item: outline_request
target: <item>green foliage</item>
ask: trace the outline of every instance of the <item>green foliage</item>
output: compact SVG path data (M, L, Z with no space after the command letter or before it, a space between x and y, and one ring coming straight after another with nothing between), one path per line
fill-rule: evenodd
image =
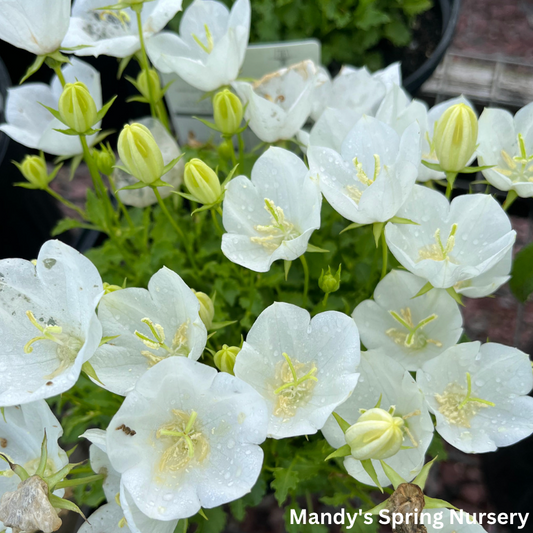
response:
M510 287L517 299L524 303L533 292L533 244L530 244L523 248L516 256L514 260L511 274Z
M322 43L323 62L326 66L333 61L355 65L367 65L373 70L383 66L383 59L379 51L373 49L383 40L389 40L393 45L401 47L408 45L411 39L411 25L413 17L429 9L432 5L431 0L252 0L252 14L251 42L268 42L310 38L319 39ZM178 32L181 14L170 23L173 29ZM183 4L184 10L193 0L185 0ZM228 6L232 6L233 0L223 0Z

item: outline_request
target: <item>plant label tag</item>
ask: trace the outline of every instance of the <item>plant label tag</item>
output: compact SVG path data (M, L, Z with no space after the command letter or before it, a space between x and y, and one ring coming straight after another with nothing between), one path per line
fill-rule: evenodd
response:
M160 74L164 85L175 79L165 96L174 128L177 133L179 144L185 144L191 140L205 142L214 136L218 140L219 134L191 117L197 115L208 120L212 120L213 111L210 97L204 98L204 93L188 84L176 74ZM269 73L305 60L312 60L315 64L320 65L321 57L321 45L318 40L310 39L306 40L278 43L249 45L246 54L239 78L246 79L258 79Z

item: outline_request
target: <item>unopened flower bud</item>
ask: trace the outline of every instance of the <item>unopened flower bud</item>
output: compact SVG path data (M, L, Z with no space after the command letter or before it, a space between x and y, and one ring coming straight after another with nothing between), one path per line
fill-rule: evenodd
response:
M154 102L158 102L162 98L161 89L161 85L159 75L155 69L149 69L149 73L147 77L146 70L143 69L139 74L137 78L137 84L139 89L141 93L145 98L149 100L153 99Z
M26 180L37 188L44 189L47 187L51 180L52 176L49 176L44 156L27 155L24 159L21 164L16 164L19 169Z
M213 300L206 294L202 292L198 292L193 290L200 304L200 308L199 315L207 330L211 328L215 312Z
M220 157L227 160L231 159L234 152L232 146L232 140L230 139L226 139L226 140L220 143L217 150Z
M125 125L119 137L117 146L120 158L129 173L145 184L149 185L162 177L164 170L164 163L162 153L149 129L145 126L139 123L135 123L130 125Z
M357 460L364 460L371 459L380 460L385 459L394 455L400 450L404 437L402 429L404 422L403 418L393 416L391 413L380 408L374 408L366 411L359 417L358 421L347 430L345 434L346 442L350 446L352 455Z
M186 186L190 193L198 199L202 204L213 204L220 198L222 191L219 179L216 173L207 165L199 159L194 158L185 165L184 180Z
M330 265L328 267L327 272L322 271L318 281L320 289L327 294L337 291L340 287L341 269L341 264L336 273L332 274Z
M464 168L474 153L476 148L478 133L478 120L472 108L463 103L459 103L448 108L437 122L433 140L435 149L440 165L444 171L454 172L458 172Z
M60 97L58 105L58 110L63 122L76 132L82 134L91 129L98 121L96 105L86 85L80 82L66 84Z
M235 134L238 130L243 119L243 107L241 101L238 96L237 96L227 89L224 89L216 94L213 99L214 117L215 123L221 133L229 136Z
M103 283L104 295L121 290L124 288L122 287L117 285L113 285L106 282Z
M93 152L93 157L97 165L99 171L106 176L109 176L113 174L115 163L116 165L116 159L115 155L110 146L103 146L102 144L101 150L95 149Z
M214 361L216 366L220 371L225 372L229 374L234 374L234 367L236 358L241 349L240 347L234 346L229 346L224 344L221 350L216 353L214 357Z

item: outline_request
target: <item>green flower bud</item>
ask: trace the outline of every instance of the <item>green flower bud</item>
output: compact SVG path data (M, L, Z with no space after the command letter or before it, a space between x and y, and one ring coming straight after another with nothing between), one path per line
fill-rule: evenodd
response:
M218 369L223 372L234 375L234 367L236 358L241 349L242 348L234 346L230 347L228 345L224 344L221 350L220 350L215 354L214 359L215 364Z
M161 85L159 75L155 69L149 69L149 73L148 77L144 68L139 74L137 78L137 84L139 89L141 93L149 101L152 97L154 102L158 102L162 97Z
M162 154L150 130L145 126L139 123L135 123L130 125L125 125L119 137L117 146L120 158L129 173L145 184L149 185L162 177L164 170L164 163Z
M194 292L200 304L200 317L206 328L208 331L212 325L215 312L213 300L206 294L202 292L198 292L193 289L193 293Z
M224 141L220 143L222 144L219 145L217 150L219 155L222 159L228 160L232 158L233 153L234 153L231 145L232 143L231 139L227 139Z
M213 102L215 123L217 127L222 134L230 136L236 133L240 126L243 119L243 107L241 101L237 96L227 89L225 89L217 93L214 97Z
M44 156L27 155L24 159L21 164L16 164L25 179L37 188L44 189L48 186L53 176L49 176Z
M394 455L400 450L404 437L402 429L405 423L403 418L394 416L391 413L380 408L374 408L366 411L359 417L358 421L347 430L345 434L346 442L350 446L352 455L357 460L364 460L371 459L380 460L385 459Z
M106 282L103 283L104 295L121 290L124 288L122 287L117 285L113 285Z
M202 204L213 204L218 200L222 193L220 182L216 173L207 165L199 159L195 158L185 164L184 179L185 184L190 193L198 199Z
M331 273L331 268L329 265L327 272L322 271L319 280L319 288L327 294L337 291L340 287L341 269L341 265L339 265L338 271L334 274Z
M98 121L96 105L86 85L80 82L66 84L60 97L58 105L58 110L62 121L77 133L83 134L92 128Z
M478 133L478 120L472 108L463 103L459 103L448 108L437 122L433 139L435 149L440 165L444 171L454 172L458 172L464 168L473 154L476 148Z
M110 145L106 146L102 145L100 150L97 149L93 150L93 157L97 165L99 171L106 176L109 176L113 173L116 162L116 158L114 153L111 148Z

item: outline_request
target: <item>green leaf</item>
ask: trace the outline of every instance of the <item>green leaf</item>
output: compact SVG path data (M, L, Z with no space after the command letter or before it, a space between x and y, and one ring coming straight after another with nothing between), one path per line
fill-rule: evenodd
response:
M329 253L329 250L324 249L313 245L309 243L308 244L306 252L315 253Z
M412 299L414 299L423 295L430 291L434 288L432 284L428 281L420 290L416 295L411 298Z
M184 156L186 154L182 153L176 158L171 161L166 165L164 166L163 171L163 175L164 175L170 171Z
M332 413L344 434L351 426L351 425L339 415L335 412Z
M459 510L458 508L447 502L443 500L439 499L432 498L427 496L424 496L425 503L424 508L427 509L449 508L452 509Z
M368 460L364 460L360 461L363 467L366 472L370 477L375 484L380 490L383 494L383 489L380 484L377 475L376 471L371 459L366 459Z
M234 321L214 322L212 324L210 328L210 331L214 331L222 329L233 324L235 324L239 321Z
M82 371L88 376L99 383L99 384L104 385L98 377L92 365L89 361L86 361L82 366Z
M221 533L224 531L227 521L227 515L222 507L217 507L212 509L203 509L202 511L206 518L195 518L194 521L199 525L195 533Z
M99 227L104 227L105 223L105 207L101 201L97 197L92 189L87 189L87 195L86 210L88 218L92 223Z
M437 458L437 456L430 461L424 465L422 469L419 473L415 478L412 483L418 485L424 491L426 481L429 474L430 470Z
M60 234L75 228L84 228L98 231L100 228L94 225L87 224L75 219L69 218L64 218L58 222L51 232L51 236L56 236Z
M35 60L32 64L28 69L23 77L20 81L19 84L21 84L34 74L40 69L44 62L47 56L43 55L38 55Z
M326 461L333 458L340 457L345 457L351 455L351 449L349 445L345 443L345 445L339 448L327 456L325 460Z
M132 55L125 57L120 60L117 75L117 79L120 79L122 76L129 63L134 56L135 55Z
M423 160L421 161L424 166L432 170L438 171L440 172L444 172L444 171L440 165L441 164L435 163L433 163Z
M285 281L287 281L290 269L292 265L292 261L286 260L284 260L284 269Z
M493 168L496 165L487 165L483 166L480 166L466 167L460 170L459 173L469 174Z
M52 506L56 509L63 509L75 512L80 515L86 520L86 518L84 514L75 503L72 502L59 497L53 494L49 494L48 498Z
M464 307L464 302L463 304L462 296L458 293L456 291L453 286L445 290L447 291L446 292L460 305Z
M97 116L97 122L101 121L103 119L114 102L116 100L117 96L116 95L113 97L98 111Z
M397 489L399 485L407 481L401 477L394 469L381 460L380 462L385 474L391 482L395 490Z
M406 224L419 225L418 223L413 221L409 219L396 216L395 216L387 221L396 224Z
M58 110L56 110L51 107L45 105L39 102L39 104L43 106L46 109L57 119L62 123L63 123L62 117L61 116Z
M274 490L276 499L280 507L285 502L289 493L297 489L299 481L299 474L292 467L292 462L290 468L285 468L279 467L274 469L273 475L274 479L271 484L271 486Z
M199 117L195 116L191 117L199 121L211 129L216 131L218 132L219 130L217 126L215 124L208 121Z
M376 247L378 247L380 239L382 236L384 228L385 223L381 222L375 222L372 227L373 227L373 233L375 241Z
M339 234L341 234L345 232L350 230L359 228L365 226L365 224L353 223L352 223L342 230Z
M523 248L516 256L513 263L511 274L510 287L513 293L520 302L525 303L533 292L533 242Z

